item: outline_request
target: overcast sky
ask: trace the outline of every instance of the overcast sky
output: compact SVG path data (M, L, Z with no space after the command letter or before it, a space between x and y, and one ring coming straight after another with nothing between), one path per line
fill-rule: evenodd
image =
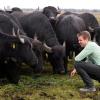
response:
M55 6L55 7L59 6L61 8L65 8L70 9L68 8L79 9L100 9L100 0L0 0L0 8L2 8L3 10L4 6L6 7L10 7L11 8L17 6L15 7L26 8L37 8L39 6L41 8L45 7L46 6Z

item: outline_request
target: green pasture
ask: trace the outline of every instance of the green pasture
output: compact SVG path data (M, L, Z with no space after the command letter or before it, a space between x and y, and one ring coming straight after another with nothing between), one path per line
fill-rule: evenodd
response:
M50 64L48 63L46 63L45 66L44 71L41 75L37 75L33 73L32 74L32 69L26 66L22 68L22 74L20 79L19 84L15 85L16 84L11 84L5 80L2 80L0 83L0 100L100 100L100 99L97 99L100 97L99 86L100 86L98 82L96 81L94 81L95 84L97 88L97 92L89 93L81 93L79 92L79 88L84 86L83 82L82 81L78 75L73 76L75 77L70 77L69 72L68 75L62 75L52 74L52 69ZM69 69L70 71L73 67L73 63L74 62L70 61L68 70Z

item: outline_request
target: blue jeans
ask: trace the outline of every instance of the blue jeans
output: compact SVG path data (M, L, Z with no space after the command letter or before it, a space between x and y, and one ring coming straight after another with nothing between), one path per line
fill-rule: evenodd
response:
M93 64L89 62L79 61L80 62L75 62L75 67L77 72L81 77L83 81L87 87L93 87L94 85L92 79L94 79L100 81L100 65Z

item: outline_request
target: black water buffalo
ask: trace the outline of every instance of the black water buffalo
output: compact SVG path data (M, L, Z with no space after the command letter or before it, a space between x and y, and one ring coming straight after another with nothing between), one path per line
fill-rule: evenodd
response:
M12 10L12 12L17 11L23 12L20 8L16 7L14 7L10 10Z
M14 30L16 34L17 30L19 30L19 32L21 35L27 36L27 34L25 33L19 21L15 16L12 16L11 14L3 13L4 16L6 16L8 20L5 22L10 24L7 24L8 25L8 27L10 27L10 28L8 28L9 30L6 30L6 32L11 35L12 33L8 32L11 31L11 27L12 27L12 25L14 25L15 30ZM32 41L31 41L33 46L33 51L38 54L37 55L40 55L39 51L41 52L43 50L43 46L42 43L37 39L36 35L34 39L31 39ZM33 67L34 72L38 72L38 73L42 71L42 69L40 67L38 68L38 66L36 65ZM38 61L39 64L40 62L43 63L41 62L41 59ZM12 23L9 23L9 22L12 22ZM2 25L2 27L5 27ZM5 31L5 29L2 30ZM18 10L17 12L19 12ZM28 39L29 37L27 37ZM41 58L39 57L39 58ZM16 12L16 11L15 11ZM2 17L2 16L1 17ZM2 19L2 18L1 18ZM10 19L10 20L9 19ZM13 24L12 24L13 23Z
M65 16L68 15L72 14L77 16L83 19L84 22L86 27L86 30L90 32L91 34L91 39L93 40L95 34L91 31L91 29L99 26L99 24L95 16L91 13L81 13L81 14L70 12L66 12L64 13L60 16L59 17L58 19L60 20L61 19Z
M11 14L15 16L19 19L19 20L24 30L27 34L29 37L33 38L35 34L36 34L39 40L46 43L46 46L47 44L50 48L49 49L50 52L48 54L49 61L50 61L53 67L53 72L56 73L64 73L65 70L64 69L63 63L64 49L59 43L57 39L56 34L55 34L53 29L48 19L44 14L40 12L36 12L25 15L24 13L19 12L15 12ZM41 69L43 65L42 64L42 60L43 60L41 56L40 58L41 59L40 61L39 68L41 65ZM39 52L38 51L37 56L39 56Z
M9 14L15 11L18 11L23 12L23 10L22 10L18 7L13 7L12 9L8 9L4 8L4 12L8 13Z
M23 62L30 65L31 66L35 66L33 65L37 64L37 58L32 49L31 45L28 40L23 37L20 38L20 39L17 37L13 36L0 33L0 72L4 73L8 79L10 79L9 81L13 83L18 83L19 77L19 68L18 64L22 63ZM6 61L7 63L4 62ZM13 62L12 64L10 63ZM21 39L23 40L20 40Z
M96 18L93 14L89 13L81 13L83 14L79 14L79 18L80 16L84 21L87 29L89 29L89 27L94 28L99 26L99 24Z
M61 19L56 22L56 34L58 39L61 44L63 44L65 40L66 52L66 56L67 60L65 62L68 62L68 56L70 56L70 52L73 51L75 51L75 54L78 54L79 53L81 49L78 43L77 38L77 33L82 32L80 31L86 30L85 24L83 20L84 19L82 19L79 17L75 15L71 14L70 15L66 15L61 18ZM66 63L65 64L65 66L67 66Z
M6 77L10 77L8 78L12 80L9 80L14 83L17 83L19 79L18 77L19 75L18 76L18 71L16 71L14 70L19 67L17 65L16 63L21 63L23 62L31 66L32 67L38 63L38 61L37 57L34 52L32 48L32 44L31 41L32 39L24 35L20 35L20 33L19 33L21 31L18 31L18 32L16 31L19 29L18 28L15 23L13 19L11 19L5 14L0 14L0 47L1 45L0 50L0 60L1 58L0 63L1 65L0 64L1 67L0 66L1 69L3 68L4 71L7 70L7 71L9 75ZM8 66L8 65L9 63L11 67L5 67L1 66L2 65L7 66ZM8 63L8 64L2 63L5 62L6 59ZM10 71L10 68L12 68L12 67L13 65L13 70L12 69ZM12 75L12 73L15 73L16 72L16 74ZM4 70L4 68L8 68L7 69ZM13 61L14 59L15 63ZM16 30L15 32L14 30L15 30ZM17 32L17 35L16 34L16 33ZM11 71L15 71L13 72Z
M24 35L26 34L21 33L23 34L18 33L21 32L17 30L19 30L19 28L14 20L5 14L0 14L0 32L10 35L15 35L15 37L17 33L17 37L21 38L23 42L24 41L26 43L21 44L22 45L24 45L20 47L28 46L31 48L25 47L24 50L23 48L18 51L22 52L20 51L23 50L23 52L23 53L20 54L27 57L24 59L28 59L29 56L28 55L29 55L32 57L31 54L32 56L33 51L32 51L32 47L31 44L32 46L31 41L32 39L26 36ZM31 60L31 58L29 61L26 60L28 64L30 61L34 62L34 59ZM25 50L27 50L27 51L25 51L26 53L29 53L27 56L27 54L26 55L22 54L25 52L24 51ZM29 51L27 49L29 49L31 52L27 52ZM18 47L20 45L20 44L19 43ZM15 49L16 51L16 48Z
M86 29L90 32L92 41L93 39L95 35L95 34L96 33L92 32L91 28L92 29L99 26L99 24L96 18L93 14L89 13L83 13L78 16L80 17L84 20L86 27Z
M43 14L47 16L50 22L53 27L54 31L55 30L55 26L56 20L57 15L60 13L55 7L51 6L46 6L48 7L44 7L43 10Z
M59 13L55 7L51 6L46 6L48 7L44 7L43 10L43 14L45 14L49 19L50 20L56 20L57 13L58 15Z
M97 41L97 43L100 47L100 26L93 28L92 29L92 33L95 34L94 37L94 39L93 39L96 43Z

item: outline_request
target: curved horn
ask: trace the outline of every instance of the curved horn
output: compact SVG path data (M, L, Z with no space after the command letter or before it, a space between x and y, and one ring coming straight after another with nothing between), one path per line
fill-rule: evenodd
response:
M4 5L4 11L6 11L6 7Z
M17 33L19 36L19 29L18 27Z
M61 12L61 10L58 5L57 9L57 13L60 14Z
M34 40L38 40L37 37L36 33L35 33L33 41Z
M17 31L17 36L20 40L19 28Z
M65 40L63 43L63 46L65 49L66 45Z
M12 30L13 36L16 36L14 28Z
M95 30L93 28L89 26L89 28L88 26L89 31L93 32Z
M25 42L24 38L21 38L20 35L19 31L20 32L18 27L17 33L18 39L19 37L20 42L24 44Z
M60 10L59 6L57 6L58 10Z
M37 9L39 12L39 5Z
M51 53L52 53L52 48L46 45L46 43L44 43L43 46L45 51Z
M20 42L24 44L25 42L24 38L20 38Z

